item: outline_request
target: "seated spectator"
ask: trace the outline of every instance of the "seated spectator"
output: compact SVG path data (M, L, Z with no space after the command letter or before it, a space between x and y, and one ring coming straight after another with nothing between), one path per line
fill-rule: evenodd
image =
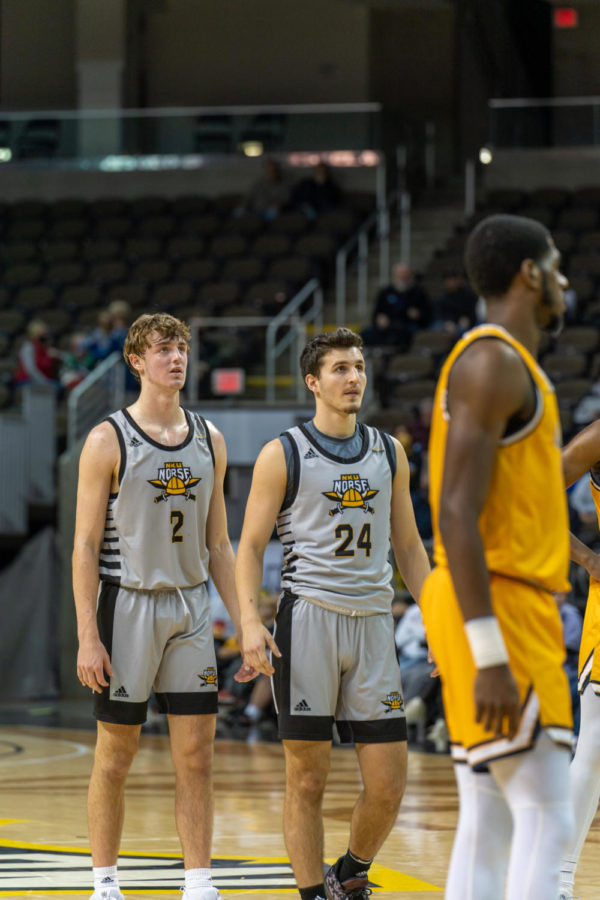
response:
M69 350L63 354L62 363L60 369L60 382L65 389L70 390L82 381L89 373L93 367L95 360L88 346L88 337L83 333L76 333L70 336Z
M328 166L321 161L315 166L312 176L301 180L294 189L292 199L292 204L306 214L308 218L314 219L317 214L333 209L339 205L341 200L341 190L332 177Z
M108 312L111 317L111 330L109 335L111 343L111 352L117 351L122 354L125 341L132 319L131 308L127 301L116 299L109 304ZM126 392L136 392L139 388L139 384L132 372L123 359L123 363L125 374L125 388Z
M380 290L377 296L371 324L361 334L366 345L391 346L406 348L409 344L413 333L430 325L432 317L431 303L428 294L416 281L410 267L402 263L397 263L393 266L391 284Z
M252 185L245 198L243 210L258 213L268 220L275 218L289 203L291 196L291 188L287 179L285 178L279 163L271 159L266 159L264 165L264 174Z
M573 412L573 422L577 425L586 425L599 417L600 413L600 376L591 387L589 391L577 404Z
M110 336L112 343L113 349L122 352L132 318L130 304L123 300L115 299L108 305L108 312L111 317L111 327Z
M61 352L50 346L50 334L46 323L39 319L32 319L27 328L27 336L19 350L17 366L13 378L14 386L18 388L28 384L44 385L60 389L58 374Z
M579 650L582 634L583 619L580 612L577 608L569 599L569 595L565 592L558 592L554 594L562 622L566 656L564 668L568 676L571 696L575 734L579 734L580 714L580 706L578 688L578 666Z
M112 332L113 324L113 318L108 308L100 311L97 317L97 324L87 341L87 347L93 357L95 365L108 357L114 351L114 345Z
M476 309L478 298L469 286L461 273L453 271L445 272L443 280L444 290L434 303L434 327L439 327L457 336L461 335L475 324L477 320Z

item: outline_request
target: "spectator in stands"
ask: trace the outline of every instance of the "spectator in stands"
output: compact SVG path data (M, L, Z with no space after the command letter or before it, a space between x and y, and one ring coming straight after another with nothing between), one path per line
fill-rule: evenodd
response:
M111 327L110 336L113 349L122 352L131 321L131 307L125 300L115 299L109 304L108 311L111 318Z
M341 203L341 190L331 175L330 169L324 162L320 162L315 167L311 176L301 180L294 189L292 197L292 202L294 206L306 214L308 218L313 219L320 213L333 209Z
M86 334L78 332L71 335L67 352L63 354L60 370L60 382L65 389L70 390L82 381L89 373L93 367L95 360L88 346L88 339Z
M118 351L122 355L123 348L132 318L130 304L123 300L115 299L109 304L108 311L111 318L111 327L110 336L111 348L110 352ZM123 359L123 364L125 371L125 390L128 392L136 392L139 386L131 370L125 364Z
M60 389L60 383L58 379L58 372L61 353L50 346L50 334L46 323L39 319L32 319L27 328L26 337L19 351L18 360L13 380L16 388L29 384L45 385Z
M243 210L259 213L268 221L274 218L289 204L291 197L291 187L278 162L272 159L266 158L264 165L264 174L251 187L245 199Z
M434 303L434 327L439 327L458 337L474 325L477 321L476 308L478 297L468 285L462 273L455 271L447 271L443 277L444 290Z
M575 408L573 414L573 422L577 425L586 425L600 416L600 376L598 376L588 393L581 399Z
M97 318L97 324L88 340L88 348L93 357L95 365L108 357L113 351L114 347L112 331L113 325L113 318L108 308L99 311Z
M566 657L564 668L568 676L573 709L574 729L575 734L579 734L580 714L580 708L578 688L578 665L579 651L582 634L583 620L579 610L569 599L569 595L565 592L556 592L554 595L559 611L563 628Z
M399 261L393 266L391 283L380 290L377 296L371 324L362 333L363 341L368 345L407 347L414 332L431 324L432 314L431 301L426 291L417 283L410 267Z

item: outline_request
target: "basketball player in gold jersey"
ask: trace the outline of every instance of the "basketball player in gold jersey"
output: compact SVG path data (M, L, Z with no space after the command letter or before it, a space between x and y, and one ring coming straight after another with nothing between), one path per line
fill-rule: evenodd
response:
M488 324L472 329L457 343L443 366L436 392L429 449L430 497L434 527L436 565L424 586L421 603L430 644L439 668L458 786L460 815L446 886L446 900L548 900L558 896L559 860L573 827L568 782L572 719L559 614L551 592L566 589L569 551L567 510L560 456L560 427L554 391L535 359L542 330L553 330L561 323L567 281L559 269L560 256L547 230L534 220L500 214L481 221L468 238L465 264L473 287L487 302Z
M561 900L572 900L575 872L581 851L598 806L600 795L600 557L573 535L571 539L571 558L585 568L590 576L589 589L579 656L579 678L578 687L581 699L581 722L576 752L570 768L570 781L575 817L575 833L564 854L561 865L560 892ZM566 484L571 485L586 473L590 472L590 488L600 524L600 421L593 422L576 435L563 450L563 465Z

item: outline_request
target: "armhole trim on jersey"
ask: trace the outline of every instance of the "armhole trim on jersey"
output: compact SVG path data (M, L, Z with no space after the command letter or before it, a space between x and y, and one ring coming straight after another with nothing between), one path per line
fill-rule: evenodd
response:
M501 335L486 333L479 336L465 345L453 360L447 375L446 384L442 403L444 418L449 422L450 416L448 397L450 376L453 366L462 355L479 340L499 340L506 344L514 350L526 372L534 389L535 401L535 408L529 420L516 430L502 436L499 441L499 446L507 446L519 441L529 434L533 432L542 419L545 405L542 391L535 379L530 368L525 359L514 344ZM539 370L551 388L551 385L542 369Z
M124 437L120 427L114 419L110 415L103 420L111 424L115 430L118 439L120 450L120 462L118 476L118 483L120 488L126 468L127 457ZM115 493L110 496L117 496Z
M291 464L291 480L288 476L283 503L280 510L282 512L290 508L296 499L299 487L300 465L300 457L298 445L295 440L289 432L284 432L278 437L283 446L283 439L286 439L290 448L292 453ZM286 472L287 470L287 457L286 459Z
M378 429L375 429L383 443L390 468L392 476L392 482L395 477L397 470L397 459L395 451L395 446L390 435Z
M507 446L519 441L529 434L533 432L540 422L544 412L544 399L541 389L535 381L528 367L527 370L533 386L535 397L535 408L531 418L518 429L502 437L499 442L500 446Z
M214 469L215 465L215 455L209 428L206 421L200 414L196 414L202 425L204 429L207 441L208 446L212 459Z

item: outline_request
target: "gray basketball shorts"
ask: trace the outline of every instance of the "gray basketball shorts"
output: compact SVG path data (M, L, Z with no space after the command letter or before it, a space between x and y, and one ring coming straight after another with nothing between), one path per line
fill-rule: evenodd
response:
M177 715L215 714L217 710L218 685L216 661L208 595L205 584L176 590L146 591L134 590L103 581L99 595L97 617L100 637L110 657L113 673L109 686L94 695L94 713L97 720L117 724L137 725L146 721L147 704L153 688L160 712Z
M335 721L341 742L378 743L406 740L406 725L399 669L395 649L392 613L360 617L353 617L327 610L285 591L281 598L277 615L274 636L282 655L280 659L273 655L273 692L278 716L279 734L282 740L332 740L332 726Z

